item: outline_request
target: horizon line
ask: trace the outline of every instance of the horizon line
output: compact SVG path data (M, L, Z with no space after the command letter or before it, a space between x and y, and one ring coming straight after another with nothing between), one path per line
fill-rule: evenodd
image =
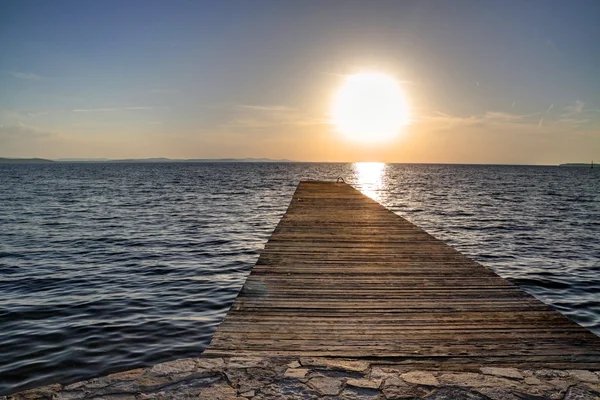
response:
M567 162L552 164L501 163L463 162L409 162L395 161L391 162L370 160L368 161L330 161L328 160L316 161L292 160L288 159L276 159L265 157L232 157L210 158L179 158L157 157L131 158L106 158L100 157L96 158L74 157L48 158L36 157L0 157L0 160L44 161L62 163L88 163L135 162L162 162L166 163L171 162L210 162L212 161L225 162L288 163L323 163L340 164L371 163L419 165L486 165L509 166L550 166L573 165L589 165L592 163L574 162Z

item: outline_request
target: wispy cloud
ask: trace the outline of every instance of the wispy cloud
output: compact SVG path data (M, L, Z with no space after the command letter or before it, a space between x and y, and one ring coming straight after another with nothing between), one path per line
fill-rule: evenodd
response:
M7 73L16 78L26 80L42 80L41 76L28 72L23 72L7 71L9 72Z
M27 115L31 117L36 117L42 115L47 115L51 113L48 111L41 111L39 112L27 112Z
M285 112L294 111L295 109L290 107L278 105L239 105L239 107L246 109L263 111L270 112Z
M0 124L9 125L15 124L18 121L24 118L25 118L25 115L22 111L13 109L4 109L0 108Z
M322 125L328 123L327 119L312 116L298 109L282 105L258 105L236 104L237 111L233 120L221 126L223 128L243 128L254 129L275 127L306 126Z
M415 119L415 121L429 122L438 124L447 127L464 125L495 126L499 126L507 128L523 128L528 127L537 129L542 128L546 129L560 125L560 130L580 130L598 119L595 115L595 110L586 109L586 103L580 100L576 101L566 106L557 107L555 102L541 111L533 113L523 114L518 114L513 112L497 111L487 111L483 113L469 116L457 116L438 111L434 111L426 113ZM515 100L510 107L514 109Z
M48 132L43 131L36 128L25 125L19 121L19 125L0 126L0 140L7 140L13 138L25 139L26 138L43 138L53 136L53 134Z
M586 125L591 122L590 113L593 113L593 111L585 108L585 102L580 100L576 100L573 104L569 104L563 108L563 112L559 115L559 119L552 125L569 125L578 128L582 127Z
M536 117L544 113L541 112L526 114L518 114L503 112L491 111L487 111L484 115L484 119L496 120L500 120L512 122L523 121L527 121L531 119L531 117Z
M482 114L467 116L459 116L453 115L439 111L434 111L429 114L425 114L418 117L416 116L412 119L416 122L429 122L447 125L447 126L458 125L507 125L535 125L538 121L537 117L543 114L542 112L527 114L518 114L500 111L487 111Z
M548 38L545 42L546 46L555 50L559 50L558 49L556 45L552 40Z
M585 104L584 102L580 100L576 100L574 104L569 105L565 107L565 112L561 115L566 116L571 116L579 114L583 112L584 110Z
M95 112L112 112L117 111L140 110L153 110L154 108L155 107L137 106L133 106L129 107L123 107L105 108L83 109L74 109L71 111L80 113Z
M180 93L181 91L177 89L152 89L147 91L150 93L157 94L173 94Z
M528 129L533 128L538 129L542 128L546 129L560 124L563 130L579 130L592 121L592 118L585 118L585 112L583 102L578 102L565 108L565 112L558 116L554 116L548 113L548 109L539 112L527 114L519 114L500 111L487 111L482 114L467 116L457 116L438 111L434 111L414 119L418 123L434 124L436 127L447 128L455 128L465 126L496 127L506 129Z

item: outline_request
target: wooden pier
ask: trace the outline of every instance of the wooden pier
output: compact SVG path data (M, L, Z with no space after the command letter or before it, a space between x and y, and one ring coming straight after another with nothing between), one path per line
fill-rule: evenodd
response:
M456 368L467 365L484 365L564 369L600 369L600 338L576 324L509 282L390 211L345 183L304 181L299 184L288 209L276 228L231 309L215 334L204 356L336 357L391 361L406 365Z

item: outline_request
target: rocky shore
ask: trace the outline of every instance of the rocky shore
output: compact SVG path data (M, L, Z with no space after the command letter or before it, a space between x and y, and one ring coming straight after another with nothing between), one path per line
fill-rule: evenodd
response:
M273 399L322 399L371 400L405 399L510 400L536 399L575 400L600 399L600 372L584 370L528 370L511 368L475 367L465 371L417 370L398 364L359 360L316 358L263 358L233 357L229 358L195 358L181 359L156 365L152 367L127 371L64 386L57 384L5 396L1 400L62 399L132 400L153 399L250 400Z

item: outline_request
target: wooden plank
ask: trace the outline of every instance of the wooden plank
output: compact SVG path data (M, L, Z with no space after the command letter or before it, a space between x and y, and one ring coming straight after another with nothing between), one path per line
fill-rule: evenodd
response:
M226 318L217 330L205 354L209 356L237 355L329 357L356 357L385 360L394 359L404 365L424 366L434 364L450 370L470 364L527 367L600 369L600 339L509 282L395 214L348 185L313 181L299 183L286 213L279 222Z

